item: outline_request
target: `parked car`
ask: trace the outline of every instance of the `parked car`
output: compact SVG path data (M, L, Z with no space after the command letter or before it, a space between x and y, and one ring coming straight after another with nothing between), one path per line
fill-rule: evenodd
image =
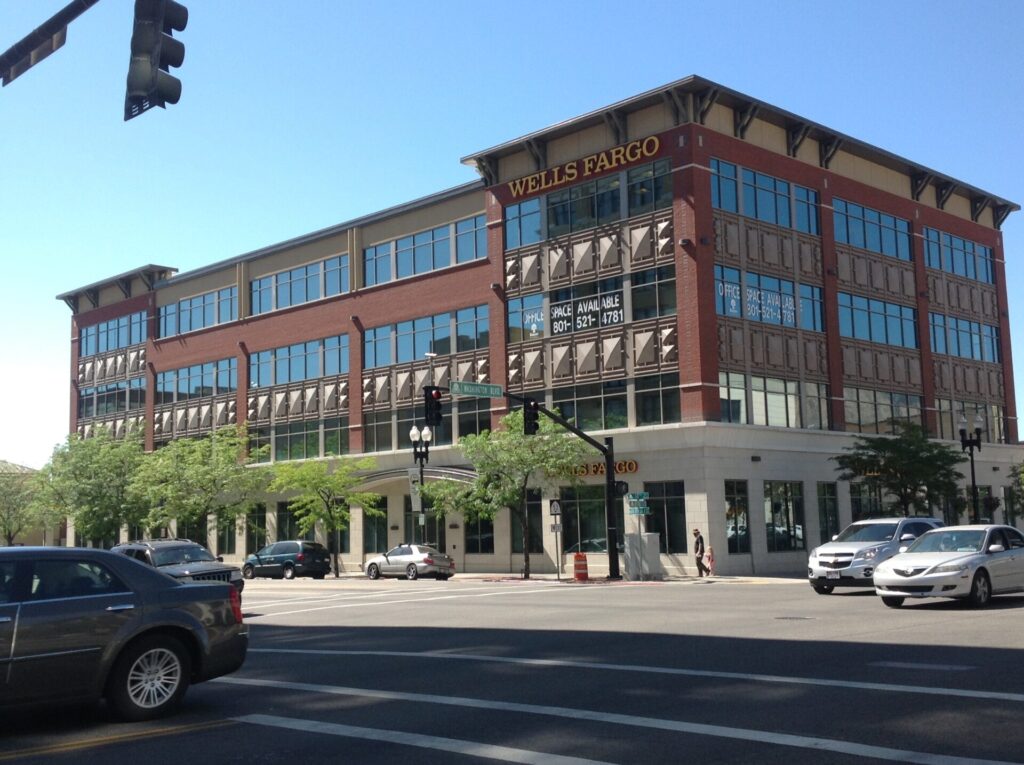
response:
M163 572L183 582L209 582L218 581L232 583L240 592L245 588L241 570L236 566L223 563L223 558L212 554L208 549L197 543L187 539L158 539L156 540L144 540L119 544L111 548L112 552L123 554L148 565L158 568Z
M264 577L291 579L302 576L309 576L315 579L322 579L331 571L330 556L326 547L320 543L301 540L291 540L272 543L246 558L242 568L242 574L245 578Z
M809 556L807 570L809 582L818 594L829 594L837 587L873 587L873 575L878 564L896 554L900 545L904 545L931 530L943 525L941 520L925 517L894 517L862 520L849 525L829 542L812 550Z
M243 622L239 590L227 583L186 584L128 556L95 549L20 547L0 549L0 707L18 707L104 699L119 717L131 721L151 719L172 711L181 701L189 685L232 673L245 662L249 633Z
M455 573L455 564L452 558L430 546L414 544L402 544L383 554L370 559L365 566L365 572L370 579L377 579L382 576L403 576L410 580L414 580L422 576L431 575L440 580L446 580Z
M993 595L1024 591L1024 534L1010 526L977 524L947 527L928 532L877 568L874 576L876 592L887 606L895 608L902 606L906 598L944 597L965 599L971 605L980 607L987 604Z

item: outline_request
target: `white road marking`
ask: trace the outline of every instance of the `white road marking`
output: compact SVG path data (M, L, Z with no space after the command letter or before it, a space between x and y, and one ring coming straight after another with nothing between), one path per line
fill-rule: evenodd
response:
M635 665L631 665L551 659L538 659L438 652L364 651L354 651L315 649L250 648L249 653L269 653L319 655L405 657L420 659L440 659L515 664L527 666L609 670L628 672L749 681L782 684L804 685L888 692L960 697L972 699L1005 701L1024 704L1024 694L896 684L841 680L837 679L771 675Z
M937 671L966 671L975 669L978 667L967 665L943 664L936 664L909 662L872 662L867 666L916 670Z
M438 750L514 763L524 763L531 765L611 765L602 761L566 756L489 744L399 731L359 727L316 721L257 714L234 718L238 722L296 730L301 732L358 738L392 744L398 744Z
M1010 765L1004 762L897 749L823 738L689 722L594 711L590 710L429 694L410 693L282 681L228 677L220 677L212 682L243 686L266 687L343 696L355 696L430 705L442 705L581 720L704 736L708 736L790 747L898 762L913 762L922 765Z

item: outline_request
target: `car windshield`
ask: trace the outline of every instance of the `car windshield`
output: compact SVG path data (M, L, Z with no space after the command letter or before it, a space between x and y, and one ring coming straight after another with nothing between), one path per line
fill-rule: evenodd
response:
M940 530L929 532L923 535L908 548L907 552L918 553L945 552L960 552L964 553L981 552L986 534L984 530Z
M892 540L899 523L870 523L872 524L850 525L839 534L834 541L841 542L879 542Z
M419 546L419 552L423 554L430 555L440 555L441 553L436 549L432 547L423 546Z
M174 547L155 550L153 555L155 566L164 566L195 562L215 561L214 556L206 549L198 545Z

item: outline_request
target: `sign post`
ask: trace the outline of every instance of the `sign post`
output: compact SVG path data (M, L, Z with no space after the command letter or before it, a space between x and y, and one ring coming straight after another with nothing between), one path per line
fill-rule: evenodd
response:
M555 535L555 548L557 560L556 563L556 578L560 581L562 569L562 560L563 556L559 540L559 534L562 529L561 518L560 520L561 511L560 502L556 499L552 499L549 504L549 509L550 515L554 517L555 522L551 524L551 529Z

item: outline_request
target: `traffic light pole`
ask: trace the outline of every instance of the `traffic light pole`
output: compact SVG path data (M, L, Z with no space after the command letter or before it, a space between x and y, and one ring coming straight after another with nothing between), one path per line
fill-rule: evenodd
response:
M595 448L603 454L605 459L605 501L608 557L609 561L609 579L616 580L621 579L618 556L618 533L615 509L616 490L613 437L605 437L604 445L556 413L538 404L539 411ZM524 404L535 399L507 392L506 396Z

